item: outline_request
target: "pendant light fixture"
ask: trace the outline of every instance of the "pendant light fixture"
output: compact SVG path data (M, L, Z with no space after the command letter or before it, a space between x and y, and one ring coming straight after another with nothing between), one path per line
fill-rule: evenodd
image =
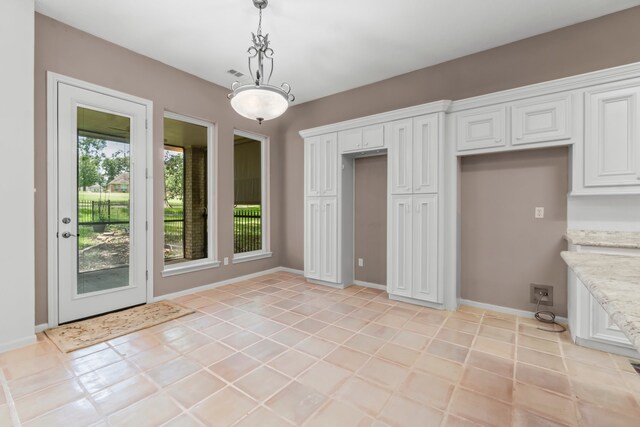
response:
M289 103L295 100L294 95L290 93L291 87L285 82L279 87L270 85L270 79L273 72L273 56L274 52L270 47L269 34L262 35L262 11L268 6L268 0L252 0L255 7L259 9L259 20L257 32L252 34L252 45L248 50L248 64L252 83L243 85L237 81L232 85L233 92L228 95L232 107L239 114L250 119L257 120L261 125L262 121L279 117L287 110Z

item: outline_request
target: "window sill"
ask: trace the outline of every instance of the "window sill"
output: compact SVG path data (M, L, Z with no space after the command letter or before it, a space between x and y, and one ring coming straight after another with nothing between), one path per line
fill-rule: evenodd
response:
M259 253L253 252L255 253L233 255L232 263L234 264L246 262L256 260L268 258L272 257L272 252L257 252Z
M212 268L216 268L220 266L220 261L214 260L204 259L206 260L199 260L173 264L166 266L162 272L162 277L168 277L191 272Z

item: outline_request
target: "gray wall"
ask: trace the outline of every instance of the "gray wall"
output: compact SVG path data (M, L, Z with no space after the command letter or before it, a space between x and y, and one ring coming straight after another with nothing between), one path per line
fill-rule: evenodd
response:
M554 304L552 308L558 315L566 316L566 292L567 272L566 265L559 255L562 250L566 250L566 243L562 237L567 228L568 147L464 157L462 161L461 186L461 298L530 311L535 310L535 305L529 304L529 283L549 284L554 286ZM545 219L534 219L534 207L545 207Z
M153 155L154 185L153 189L154 203L154 291L156 296L263 270L281 265L282 241L281 221L283 217L281 191L284 162L283 145L278 138L277 121L265 123L261 126L236 114L232 109L226 97L229 89L221 87L68 26L37 13L35 19L35 180L36 191L35 206L36 324L45 323L47 319L47 229L46 222L47 218L46 72L51 71L117 90L153 101L153 128L154 150ZM164 278L160 277L163 264L163 110L170 111L214 122L217 127L218 146L216 164L217 168L218 250L220 259L233 256L233 226L234 172L233 167L234 129L240 129L272 137L271 144L271 208L272 258Z
M386 285L387 262L386 258L387 252L386 238L387 224L387 156L370 157L355 159L355 178L354 185L355 189L354 212L355 254L354 261L355 279L376 284ZM364 266L358 268L357 259L362 257Z

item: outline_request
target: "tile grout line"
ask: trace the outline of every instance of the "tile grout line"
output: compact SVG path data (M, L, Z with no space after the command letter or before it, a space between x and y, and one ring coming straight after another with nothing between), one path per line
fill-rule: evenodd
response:
M10 391L8 383L5 377L2 369L0 367L0 385L1 385L5 395L6 402L12 422L15 427L21 427L21 425L13 397Z

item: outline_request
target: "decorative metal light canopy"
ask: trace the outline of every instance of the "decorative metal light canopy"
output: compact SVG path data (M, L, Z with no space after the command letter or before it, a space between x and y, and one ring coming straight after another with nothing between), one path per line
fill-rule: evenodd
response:
M259 20L257 32L252 34L253 45L248 48L249 55L248 62L252 84L242 84L236 80L232 86L233 92L228 95L232 107L239 114L247 118L257 120L260 124L265 120L277 118L287 110L289 103L295 100L289 84L284 83L279 87L270 85L270 79L273 72L273 57L274 51L269 46L268 34L262 36L262 10L266 8L269 0L252 0L255 7L259 9ZM266 67L268 74L264 71Z

